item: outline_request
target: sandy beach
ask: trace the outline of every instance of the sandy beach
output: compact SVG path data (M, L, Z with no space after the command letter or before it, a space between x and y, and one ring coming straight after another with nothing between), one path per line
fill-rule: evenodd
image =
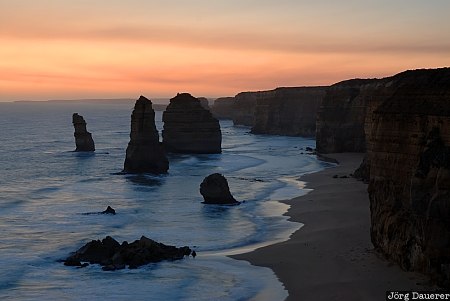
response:
M363 154L345 153L328 155L341 163L336 167L302 177L312 191L306 195L286 201L291 207L287 213L292 221L300 222L305 225L287 241L258 249L250 253L232 256L234 258L248 261L254 265L268 267L272 269L289 292L289 297L285 300L385 300L386 290L425 290L427 281L423 275L403 271L397 266L387 261L375 251L370 239L370 215L367 185L351 177L344 177L354 172L361 162Z

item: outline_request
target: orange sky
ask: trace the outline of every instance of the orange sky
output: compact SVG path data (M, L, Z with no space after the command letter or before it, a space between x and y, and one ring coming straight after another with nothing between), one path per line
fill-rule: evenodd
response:
M279 86L327 85L344 79L358 77L382 77L408 69L450 66L450 1L444 0L425 1L419 0L353 0L331 1L273 0L208 1L94 0L0 0L0 101L89 98L134 98L142 94L150 98L171 97L178 92L189 92L197 96L215 97L233 95L241 91L270 89Z

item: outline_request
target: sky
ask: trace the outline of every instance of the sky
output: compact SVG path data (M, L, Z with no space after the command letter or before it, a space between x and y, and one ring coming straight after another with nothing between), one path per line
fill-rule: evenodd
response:
M194 95L207 97L232 96L242 91L266 90L281 86L328 85L345 79L384 77L409 69L450 66L450 1L446 0L304 0L117 0L0 0L0 101L97 98L136 98L141 94L151 98L172 97L179 92L189 92Z

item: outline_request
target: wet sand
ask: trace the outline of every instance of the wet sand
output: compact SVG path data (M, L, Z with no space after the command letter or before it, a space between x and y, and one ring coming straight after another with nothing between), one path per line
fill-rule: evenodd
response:
M338 160L340 164L335 168L330 168L320 172L304 176L301 180L307 182L306 188L314 189L306 195L285 202L292 206L287 213L291 220L305 224L302 228L293 234L288 241L261 248L249 253L231 256L237 259L246 260L254 265L268 267L272 269L288 291L289 297L285 300L385 300L386 290L424 290L427 280L422 275L403 271L397 266L387 261L375 251L370 239L370 215L367 185L351 177L341 178L354 172L362 160L363 154L345 153L327 155ZM332 177L338 174L338 178Z

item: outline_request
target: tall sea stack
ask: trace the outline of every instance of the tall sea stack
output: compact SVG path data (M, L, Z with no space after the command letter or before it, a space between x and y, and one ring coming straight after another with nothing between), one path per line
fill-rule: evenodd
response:
M126 152L126 157L124 165L124 172L131 173L152 173L157 174L166 173L169 168L169 162L159 142L159 135L155 125L155 113L152 107L152 102L143 96L141 96L136 102L131 118L131 127L130 140Z
M91 133L88 132L86 128L86 123L83 117L77 113L74 113L72 117L73 125L75 130L74 134L76 146L76 152L82 152L95 151L95 147L93 139Z
M164 147L167 151L177 153L199 153L208 154L221 152L221 142L222 138L219 121L212 116L211 112L203 107L198 99L187 93L182 93L171 99L169 104L166 110L163 114L164 128L162 134Z

